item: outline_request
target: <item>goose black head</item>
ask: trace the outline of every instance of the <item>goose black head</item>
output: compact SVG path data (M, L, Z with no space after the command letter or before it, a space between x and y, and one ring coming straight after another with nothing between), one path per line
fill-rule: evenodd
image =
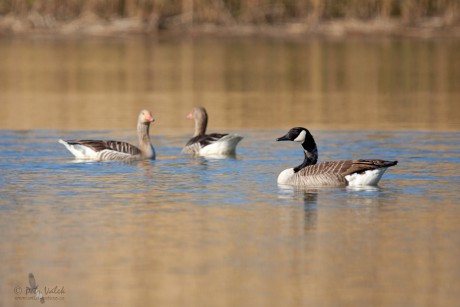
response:
M292 141L302 143L307 139L312 138L310 132L306 129L302 127L296 127L291 129L290 129L288 133L285 135L276 139L278 141Z
M295 172L309 165L317 164L318 155L318 151L313 137L309 131L305 128L301 127L296 127L289 130L287 134L283 136L276 139L278 141L292 141L300 143L304 150L305 158L303 163L294 169Z
M309 131L305 128L301 127L297 127L290 129L287 134L283 136L276 139L278 141L292 141L300 143L305 150L310 151L316 150L316 144L313 137Z

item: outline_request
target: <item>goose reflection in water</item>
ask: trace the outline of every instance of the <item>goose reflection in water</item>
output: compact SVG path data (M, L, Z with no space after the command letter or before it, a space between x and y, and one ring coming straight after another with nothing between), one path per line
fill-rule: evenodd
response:
M303 203L304 217L305 230L312 230L316 229L318 214L317 210L318 198L318 189L305 188L293 186L285 185L278 185L280 192L279 198L284 200L291 201L297 203L300 199Z

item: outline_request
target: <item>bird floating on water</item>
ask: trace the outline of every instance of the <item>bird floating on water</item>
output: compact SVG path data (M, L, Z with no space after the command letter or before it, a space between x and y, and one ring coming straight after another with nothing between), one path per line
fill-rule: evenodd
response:
M364 159L354 160L332 161L317 163L318 157L318 152L316 144L313 137L309 131L302 127L296 127L291 129L287 134L277 139L277 141L293 141L301 144L304 151L304 161L297 167L287 169L281 172L278 177L277 182L282 184L309 187L332 186L372 186L377 184L388 167L396 165L399 161L389 161L378 159Z
M195 129L193 137L186 144L182 151L183 153L192 154L198 156L216 156L235 155L237 144L244 138L236 134L220 134L218 133L206 134L206 130L208 121L208 116L204 107L195 107L192 113L188 114L186 118L189 119L194 119L195 123Z
M139 148L126 142L107 140L59 140L59 143L63 144L75 157L77 159L82 160L105 161L130 161L146 159L150 159L154 160L156 156L155 150L151 143L149 133L150 124L155 121L150 111L146 110L142 110L139 115L137 125L137 132L139 144Z

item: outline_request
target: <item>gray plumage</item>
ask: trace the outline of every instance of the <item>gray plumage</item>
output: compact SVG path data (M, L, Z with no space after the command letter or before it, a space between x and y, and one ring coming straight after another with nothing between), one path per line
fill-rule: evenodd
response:
M105 140L70 140L66 142L70 145L82 145L90 148L97 152L105 150L109 150L120 153L124 153L130 155L140 155L141 153L140 149L128 143L119 141Z
M151 114L148 110L144 110L139 113L137 128L137 132L139 144L139 148L126 142L107 140L70 140L64 141L62 140L58 141L63 144L77 159L84 159L102 161L129 161L145 159L155 159L156 156L155 151L150 141L149 132L150 123L154 121L154 120Z
M188 114L186 119L194 119L195 123L195 128L193 137L188 141L182 151L182 153L205 156L218 155L234 155L235 153L237 144L242 140L241 136L234 134L224 134L218 133L206 134L208 120L208 116L205 107L195 107L192 113Z

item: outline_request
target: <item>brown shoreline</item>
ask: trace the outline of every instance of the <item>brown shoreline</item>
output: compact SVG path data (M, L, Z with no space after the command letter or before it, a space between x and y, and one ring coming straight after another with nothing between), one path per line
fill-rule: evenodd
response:
M137 35L144 35L161 38L176 37L200 37L205 36L229 38L261 37L283 39L298 39L314 37L335 38L341 38L354 36L363 37L374 37L378 36L402 38L433 39L439 38L456 39L460 38L460 25L454 24L448 24L440 17L425 18L416 23L410 24L405 23L398 19L378 18L366 21L355 19L335 19L328 21L322 21L314 23L298 22L290 22L274 25L259 25L237 24L233 25L195 24L173 20L165 25L159 25L157 21L150 21L137 17L106 20L89 13L68 22L58 22L54 19L46 18L36 12L22 18L10 15L0 17L0 37L11 36L82 37L119 37Z

